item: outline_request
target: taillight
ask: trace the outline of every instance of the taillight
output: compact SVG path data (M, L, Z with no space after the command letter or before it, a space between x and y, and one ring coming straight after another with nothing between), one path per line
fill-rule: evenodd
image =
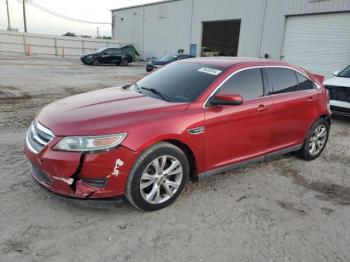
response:
M328 89L324 89L326 90L326 96L327 106L329 113L331 111L330 106L330 93Z
M320 83L323 83L325 78L323 75L313 74Z

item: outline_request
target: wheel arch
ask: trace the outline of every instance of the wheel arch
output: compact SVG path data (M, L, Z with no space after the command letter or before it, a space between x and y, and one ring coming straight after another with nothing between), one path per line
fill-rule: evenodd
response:
M189 177L191 180L192 181L197 181L197 164L195 155L190 147L191 146L189 146L183 142L175 139L170 139L168 140L163 140L163 142L167 142L179 148L184 152L187 157L189 164L190 168L190 172Z
M318 118L322 118L325 119L328 123L330 127L331 125L331 120L329 115L323 114L325 115L322 115Z
M151 147L157 144L164 142L171 144L177 147L182 151L183 151L188 159L188 160L190 167L190 178L193 182L197 180L198 168L199 168L198 163L200 160L198 154L196 157L196 150L195 150L187 143L180 138L182 137L176 136L170 136L166 135L149 140L141 146L137 148L130 147L132 150L137 152L141 154Z

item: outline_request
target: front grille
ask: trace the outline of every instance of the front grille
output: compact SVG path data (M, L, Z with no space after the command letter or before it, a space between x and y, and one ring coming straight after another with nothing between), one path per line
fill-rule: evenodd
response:
M350 88L348 87L330 86L326 86L330 93L330 99L333 100L346 102L350 102Z
M52 132L48 129L35 120L31 124L27 133L27 139L26 137L28 147L35 153L39 153L52 139L54 136Z

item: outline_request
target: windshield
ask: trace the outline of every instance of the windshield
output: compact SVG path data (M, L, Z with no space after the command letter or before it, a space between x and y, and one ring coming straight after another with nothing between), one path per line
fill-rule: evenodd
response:
M348 66L348 67L343 70L343 71L338 74L338 77L350 78L350 66Z
M162 57L161 60L168 61L168 60L172 60L176 57L173 55L166 55Z
M191 102L198 98L221 73L223 72L224 68L204 64L184 63L171 63L138 81L135 85L131 86L130 89L141 92L147 95L158 99L162 99L171 102Z
M100 48L95 52L98 53L103 52L105 50L109 48L105 47L104 48Z

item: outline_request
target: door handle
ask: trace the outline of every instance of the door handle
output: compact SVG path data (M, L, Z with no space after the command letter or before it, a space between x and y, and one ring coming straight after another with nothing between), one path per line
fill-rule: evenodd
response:
M260 105L256 110L259 112L264 112L270 109L270 106Z

